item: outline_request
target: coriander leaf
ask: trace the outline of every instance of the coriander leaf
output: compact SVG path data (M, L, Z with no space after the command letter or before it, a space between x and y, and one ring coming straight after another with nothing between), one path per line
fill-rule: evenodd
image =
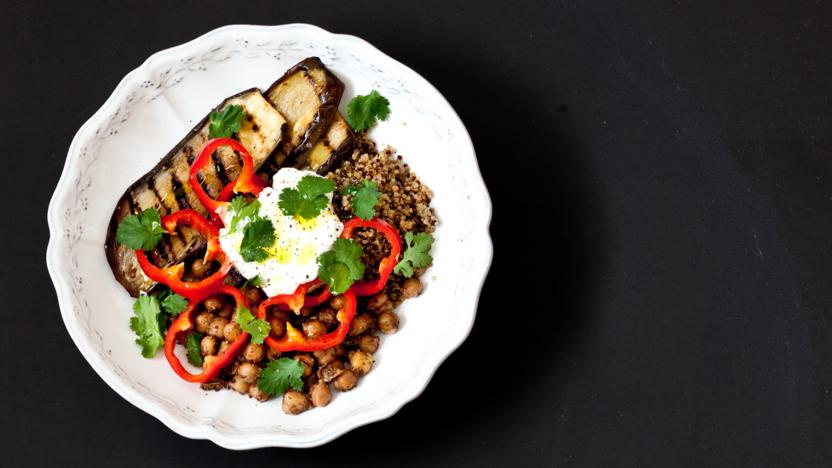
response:
M347 121L351 128L357 131L364 131L374 126L377 120L386 120L390 112L389 105L389 101L375 90L372 90L368 95L360 96L356 96L348 103Z
M435 239L430 234L424 233L413 234L412 232L406 232L405 239L406 249L401 260L394 268L394 273L402 276L409 277L413 276L414 272L414 268L420 268L428 266L432 261L432 257L428 254Z
M254 277L247 280L246 281L243 286L247 286L246 285L254 287L261 287L262 284L262 280L259 275L254 276Z
M150 250L156 246L165 232L161 224L161 218L158 211L152 208L147 208L137 215L131 215L124 218L118 226L116 234L116 238L118 242L132 249Z
M168 314L173 315L178 315L188 307L188 300L182 296L172 292L168 292L161 300L161 305Z
M302 178L298 183L296 188L285 188L280 192L278 205L283 213L287 216L300 216L306 219L311 219L317 217L326 207L329 203L329 199L326 195L335 189L335 185L333 181L322 177L307 175Z
M375 206L381 194L378 189L378 185L372 181L363 180L361 184L357 186L349 186L342 190L342 194L346 194L352 196L352 204L353 212L359 217L366 220L372 219L375 215Z
M261 217L256 217L245 226L243 238L240 245L240 253L243 259L248 262L254 261L261 262L268 258L268 252L265 250L274 244L275 238L274 226L269 218Z
M298 361L294 359L286 357L281 358L271 361L262 370L257 381L258 388L267 394L273 396L279 395L285 393L290 387L297 391L303 390L303 382L301 378L305 367Z
M156 354L157 350L164 345L164 339L159 322L159 316L161 312L159 301L156 297L147 295L141 295L137 299L133 306L134 314L130 321L130 327L135 333L137 337L135 342L142 347L142 355L146 358L151 358Z
M271 329L270 324L264 320L255 317L248 308L241 306L236 309L235 319L240 325L242 331L248 333L251 337L251 342L255 344L262 344L264 339L269 333Z
M186 354L188 362L197 367L202 367L203 363L203 357L201 351L201 340L204 336L198 332L189 333L186 343Z
M238 195L231 201L230 211L233 215L228 230L229 233L236 231L238 224L248 218L253 218L257 216L261 205L259 200L255 199L250 202L248 202L244 196Z
M230 105L219 111L212 112L210 116L209 133L210 138L230 137L235 133L239 131L245 113L241 105Z
M365 267L361 260L363 250L360 245L349 239L340 238L335 241L331 250L319 255L317 260L319 267L318 278L329 286L332 294L340 294L344 292L356 281L363 277Z

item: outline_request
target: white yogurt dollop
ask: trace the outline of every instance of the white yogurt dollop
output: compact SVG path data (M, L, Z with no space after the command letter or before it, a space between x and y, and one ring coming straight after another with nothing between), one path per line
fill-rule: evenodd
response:
M264 262L245 262L239 252L244 233L244 227L251 219L241 220L232 234L228 232L233 212L218 212L226 226L220 230L220 245L241 275L248 279L259 276L262 290L270 297L280 294L292 294L300 284L308 282L317 277L317 257L330 249L343 230L343 225L332 208L332 193L328 194L329 202L326 208L315 218L307 220L301 217L287 216L281 211L278 205L280 193L285 188L295 188L302 177L309 175L318 176L315 172L283 167L273 178L273 186L262 190L258 197L261 205L258 214L271 220L275 228L275 244L268 250L269 256Z

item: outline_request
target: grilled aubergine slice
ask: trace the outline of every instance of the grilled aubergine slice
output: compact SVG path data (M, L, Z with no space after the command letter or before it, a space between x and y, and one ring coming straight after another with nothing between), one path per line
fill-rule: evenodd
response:
M354 135L351 129L340 113L336 113L332 122L323 137L319 139L309 151L297 157L293 164L295 168L307 169L316 171L320 174L325 174L331 170L352 150L354 143Z
M117 204L111 219L105 245L107 257L116 279L134 296L151 288L155 284L144 276L132 250L116 242L115 235L117 227L125 217L148 208L155 208L163 215L186 208L192 208L203 214L207 213L191 189L189 183L190 166L208 139L208 116L201 121L149 172L128 188ZM219 110L229 105L242 105L246 115L236 136L252 156L255 171L279 148L287 129L287 121L264 97L258 89L252 89L228 98L214 110ZM166 235L154 251L150 252L150 258L156 265L167 266L181 262L204 246L204 239L189 227L184 226L174 235ZM219 148L212 156L215 164L209 164L200 175L201 184L212 197L216 197L223 186L238 176L242 163L240 156L228 148Z
M305 167L305 161L297 159L309 153L309 151L330 127L337 112L338 105L344 89L343 83L325 67L318 57L310 57L293 66L264 93L269 102L285 117L288 127L283 143L265 170L271 174L280 167L289 165Z

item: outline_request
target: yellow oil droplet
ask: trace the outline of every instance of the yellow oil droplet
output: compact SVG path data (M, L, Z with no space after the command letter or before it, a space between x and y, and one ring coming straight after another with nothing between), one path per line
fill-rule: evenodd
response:
M298 257L298 265L305 265L316 259L316 246L312 243L307 243L300 251Z
M317 218L307 219L303 217L298 215L295 219L296 219L301 229L309 231L313 230L317 227L318 223Z

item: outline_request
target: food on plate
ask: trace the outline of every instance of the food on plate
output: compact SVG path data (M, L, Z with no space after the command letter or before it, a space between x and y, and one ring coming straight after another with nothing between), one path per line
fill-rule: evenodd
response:
M331 402L335 392L351 391L373 368L382 335L395 333L402 324L396 308L406 299L418 296L425 287L420 277L433 261L431 251L437 218L430 205L433 193L391 148L379 149L365 132L390 115L390 102L376 90L352 98L343 117L338 111L344 84L315 56L297 63L263 93L254 88L224 100L147 174L130 186L116 204L104 248L115 278L136 300L129 323L142 356L151 358L161 350L173 371L185 381L199 384L206 390L230 389L262 402L281 395L283 412L294 415Z

